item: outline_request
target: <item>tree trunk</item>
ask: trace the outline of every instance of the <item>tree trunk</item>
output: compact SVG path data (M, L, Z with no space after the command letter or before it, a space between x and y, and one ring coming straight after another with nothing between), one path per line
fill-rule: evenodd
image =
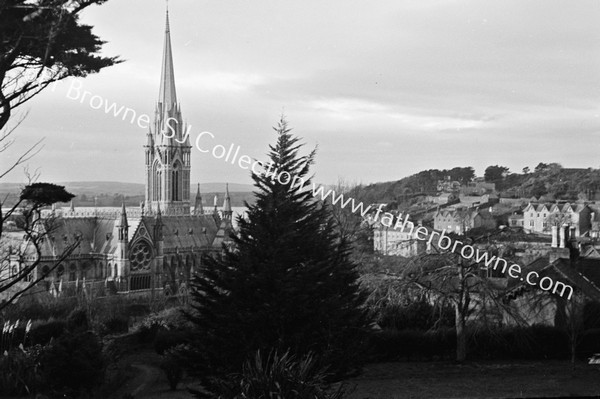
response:
M456 303L455 306L455 317L456 339L456 362L462 362L466 360L466 355L467 343L465 327L465 318L461 310L462 307L460 303Z

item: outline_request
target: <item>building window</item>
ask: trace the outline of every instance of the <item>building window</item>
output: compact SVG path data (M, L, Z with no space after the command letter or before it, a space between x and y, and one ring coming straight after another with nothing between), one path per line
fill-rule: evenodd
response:
M69 268L69 281L74 281L77 279L76 272L76 268L75 264L71 264Z

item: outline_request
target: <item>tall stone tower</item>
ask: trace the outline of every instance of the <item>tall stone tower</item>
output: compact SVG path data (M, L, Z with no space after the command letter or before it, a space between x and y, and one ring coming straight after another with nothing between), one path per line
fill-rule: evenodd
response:
M187 128L182 119L180 106L177 101L170 35L169 19L167 10L164 47L159 96L155 109L154 122L147 134L147 142L145 146L146 186L146 206L152 212L156 212L159 206L164 215L190 215L190 161L191 149L189 138L185 133Z

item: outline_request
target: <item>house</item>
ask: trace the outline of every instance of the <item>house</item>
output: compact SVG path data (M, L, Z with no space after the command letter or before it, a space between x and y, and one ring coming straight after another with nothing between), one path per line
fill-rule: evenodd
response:
M591 211L590 216L590 230L588 235L592 240L596 240L600 239L600 206L593 205L595 206L589 206Z
M395 229L393 223L390 227L383 225L378 221L372 224L373 232L373 243L375 252L385 255L391 255L407 257L412 257L426 252L431 249L429 243L417 238L416 232L416 226L410 221L406 224ZM428 230L427 236L431 233Z
M524 226L524 216L522 211L516 211L518 212L513 212L508 218L508 223L509 227L519 228L523 228Z
M495 183L485 182L483 178L477 178L473 181L468 183L460 187L461 194L470 196L474 195L479 196L486 194L493 193L495 190Z
M550 210L553 204L535 203L530 202L523 211L523 230L529 233L535 232L540 233L545 233L549 234L549 230L550 226L547 219L550 214Z
M462 234L474 228L482 228L493 229L497 227L496 222L491 213L488 209L482 209L478 208L462 208L438 210L434 216L434 229L437 230L451 232L458 234Z
M445 193L441 193L439 196L433 197L431 198L433 202L439 205L447 205L456 203L460 201L458 195L454 193L450 193L444 192Z
M512 320L506 320L509 324L514 321L525 322L530 325L541 324L556 326L564 326L565 320L565 309L569 302L577 306L592 302L600 302L600 254L597 249L592 246L583 247L574 237L568 237L569 227L565 226L562 230L553 225L552 232L552 251L546 256L540 257L523 267L521 275L527 277L531 273L535 273L534 280L539 286L532 285L521 279L509 279L505 296L506 300L511 303L516 313L516 318L512 315ZM549 283L554 283L545 287L541 286L544 279Z
M592 211L587 204L577 203L573 204L569 203L532 203L530 202L523 211L524 219L524 231L531 233L551 234L550 229L552 225L566 225L574 227L576 237L583 235L591 229L591 217Z
M437 188L436 186L438 192L453 193L457 193L459 190L461 185L460 182L456 181L452 181L449 176L444 180L438 180L437 184Z

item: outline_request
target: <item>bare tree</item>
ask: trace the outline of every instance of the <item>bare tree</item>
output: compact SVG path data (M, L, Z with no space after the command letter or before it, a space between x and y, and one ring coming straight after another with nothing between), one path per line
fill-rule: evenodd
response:
M373 249L372 238L373 234L372 229L365 221L359 212L369 206L363 202L363 208L354 208L359 210L357 212L353 212L353 207L358 205L364 199L361 193L361 186L357 183L351 183L340 177L337 182L333 187L336 196L343 195L343 199L336 205L329 204L332 217L340 236L347 240L352 246L353 252L353 260L359 263L363 261L364 255L372 253ZM351 200L343 207L339 205L347 200Z
M4 297L0 305L1 310L20 296L43 280L67 258L68 258L79 245L81 237L76 237L75 241L65 247L63 251L55 257L53 264L43 271L36 270L42 259L42 246L45 240L48 240L55 228L55 218L51 217L43 218L41 212L43 208L58 202L66 202L75 197L60 186L47 183L33 183L26 186L22 191L18 200L7 212L4 218L18 215L21 223L20 229L24 235L22 242L18 250L13 253L12 249L4 250L3 257L0 261L0 292ZM17 259L12 259L15 255Z
M518 317L504 299L505 288L497 279L489 277L487 268L481 264L464 258L459 253L463 245L473 244L484 237L473 239L460 239L466 243L457 247L456 253L443 251L432 245L432 252L414 257L404 272L403 284L418 287L429 294L432 301L440 301L445 304L451 304L455 312L455 325L457 338L456 361L466 361L467 351L467 328L470 322L480 327L487 328L497 327L505 315L511 316L519 323Z

